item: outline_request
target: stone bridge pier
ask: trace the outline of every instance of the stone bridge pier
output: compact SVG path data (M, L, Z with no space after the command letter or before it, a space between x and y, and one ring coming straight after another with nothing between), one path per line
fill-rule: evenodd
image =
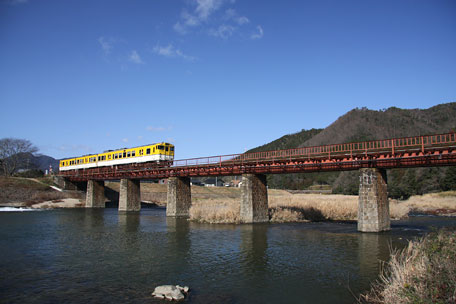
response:
M191 206L191 194L190 177L171 177L168 179L167 198L166 216L183 217L189 217L189 210Z
M140 190L140 180L126 179L121 179L120 182L119 203L118 212L135 211L140 211L141 207ZM105 193L105 186L104 181L92 180L87 181L86 208L104 208L106 200Z
M387 193L387 181L386 170L374 168L364 168L359 170L359 177L360 181L359 192L358 217L358 231L365 232L378 232L390 230L390 218L389 203Z
M244 174L242 177L240 215L240 219L242 223L255 223L268 222L269 220L268 209L268 201L266 176L261 174ZM166 215L171 217L189 217L189 210L191 206L191 196L190 177L170 177L168 180L167 203Z
M119 200L119 204L118 211L140 211L141 207L140 188L140 179L121 179L120 184Z
M241 194L240 215L241 222L246 223L256 223L267 222L269 221L268 208L268 203L267 184L266 175L260 174L242 174Z
M105 206L105 197L104 192L105 190L104 181L89 180L87 183L86 204L86 208L104 208Z

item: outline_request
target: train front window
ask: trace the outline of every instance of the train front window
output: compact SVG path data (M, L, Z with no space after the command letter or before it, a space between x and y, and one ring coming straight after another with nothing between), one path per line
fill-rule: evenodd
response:
M167 148L166 146L165 151L168 152L169 150L168 146Z

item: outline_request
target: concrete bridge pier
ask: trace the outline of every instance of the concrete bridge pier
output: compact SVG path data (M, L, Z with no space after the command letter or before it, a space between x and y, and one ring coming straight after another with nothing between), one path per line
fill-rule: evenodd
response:
M389 203L387 193L387 181L386 170L374 168L364 168L359 171L360 184L359 191L358 220L358 231L365 232L377 232L390 230L390 220Z
M191 206L191 196L190 177L170 177L168 180L167 201L166 216L181 217L189 217L189 210Z
M120 183L119 204L118 211L140 211L141 207L140 190L140 179L121 179Z
M86 202L86 208L104 208L105 206L105 198L104 191L105 189L104 185L104 181L89 180L87 183Z
M242 174L241 194L240 217L241 222L246 223L256 223L269 222L268 207L267 182L266 175L260 174Z

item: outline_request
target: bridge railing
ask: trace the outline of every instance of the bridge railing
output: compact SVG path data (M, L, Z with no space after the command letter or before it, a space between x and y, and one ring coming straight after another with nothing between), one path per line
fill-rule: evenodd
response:
M282 160L287 159L293 160L306 159L310 160L337 157L342 158L346 157L348 158L366 156L370 154L387 153L393 154L406 151L411 152L423 152L433 148L452 147L456 148L456 133L443 134L398 138L361 142L355 142L329 145L306 147L292 149L227 155L179 160L174 160L173 167L183 167L209 165L247 164L253 162Z

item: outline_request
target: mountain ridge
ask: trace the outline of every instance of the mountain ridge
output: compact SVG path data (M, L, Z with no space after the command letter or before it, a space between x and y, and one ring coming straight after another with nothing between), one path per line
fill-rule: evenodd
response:
M437 105L426 109L401 109L394 106L384 110L372 110L365 108L356 108L344 114L326 128L306 130L283 136L275 140L246 152L261 152L270 150L285 149L362 141L376 140L401 137L407 137L451 132L456 130L456 101ZM391 197L405 198L413 194L420 194L428 192L456 189L456 167L444 167L442 168L430 168L396 169L388 170L389 182L389 193ZM330 185L335 193L352 194L358 194L358 172L333 172L302 174L268 175L268 185L273 188L292 189L305 189L313 185Z

